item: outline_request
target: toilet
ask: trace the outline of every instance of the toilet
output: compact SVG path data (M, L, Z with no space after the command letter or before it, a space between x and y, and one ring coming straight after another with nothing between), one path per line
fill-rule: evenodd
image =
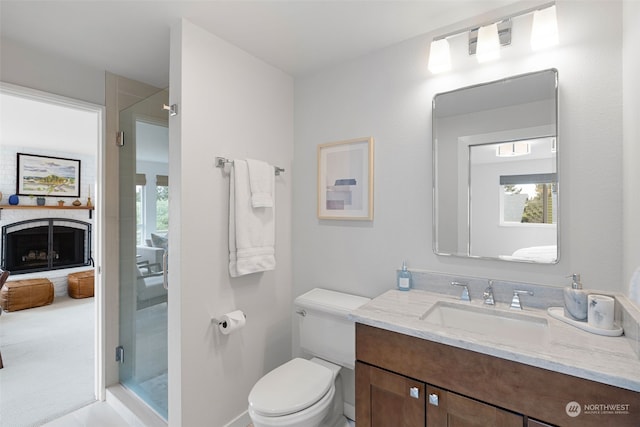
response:
M294 304L301 350L313 357L310 359L296 358L276 368L261 378L253 387L248 397L249 405L248 412L255 427L344 427L348 425L344 412L344 401L342 391L342 381L340 373L343 367L353 369L355 364L355 325L347 317L350 312L367 303L371 299L338 292L316 288L296 298Z

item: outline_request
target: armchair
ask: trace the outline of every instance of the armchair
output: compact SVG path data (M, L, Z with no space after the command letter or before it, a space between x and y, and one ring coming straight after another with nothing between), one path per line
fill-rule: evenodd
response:
M139 263L137 267L138 276L136 282L137 308L138 310L158 304L162 303L167 301L167 291L163 285L163 276L161 264L153 263Z

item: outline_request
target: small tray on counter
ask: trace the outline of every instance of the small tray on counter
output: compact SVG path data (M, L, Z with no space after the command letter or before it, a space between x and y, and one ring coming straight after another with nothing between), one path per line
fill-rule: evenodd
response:
M614 329L604 329L595 327L590 325L586 322L578 321L571 319L567 318L564 314L564 307L549 307L547 310L548 314L552 317L559 320L583 330L594 334L613 337L621 336L623 333L623 328L617 325L614 325Z

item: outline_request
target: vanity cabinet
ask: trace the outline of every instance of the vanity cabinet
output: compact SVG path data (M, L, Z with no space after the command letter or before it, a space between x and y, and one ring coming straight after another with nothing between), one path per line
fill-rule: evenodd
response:
M488 355L357 323L356 328L356 418L359 427L398 426L408 427L471 426L537 427L552 426L598 426L637 427L640 419L640 393ZM577 416L570 417L566 407L576 401L581 405L598 405L617 404L624 405L622 413L596 413L584 411ZM438 406L429 403L430 395L437 396ZM413 387L419 392L418 397L412 396Z
M485 403L433 386L427 385L427 410L426 425L430 427L455 427L459 426L478 427L485 427L489 426L502 427L522 427L524 417Z
M365 393L361 396L366 401L368 409L365 413L356 415L358 426L362 425L376 427L400 426L407 427L425 427L425 383L356 361L356 383L364 383L368 386L363 389Z
M554 427L549 424L538 421L533 419L529 419L527 425L527 427Z
M419 381L360 362L356 362L356 376L359 388L363 392L357 405L365 401L363 406L368 408L365 413L357 412L358 425L377 427L399 426L406 427L452 427L456 426L483 427L491 426L502 427L523 427L523 417L501 409Z

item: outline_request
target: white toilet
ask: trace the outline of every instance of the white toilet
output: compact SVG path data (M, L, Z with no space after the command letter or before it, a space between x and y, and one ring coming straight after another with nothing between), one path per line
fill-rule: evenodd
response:
M340 372L343 366L353 370L355 362L355 325L347 317L350 312L368 302L367 298L316 288L296 298L294 304L298 326L301 349L314 357L310 360L296 358L269 372L256 383L249 394L249 414L255 427L343 427L348 425L346 417L343 415L344 405Z

